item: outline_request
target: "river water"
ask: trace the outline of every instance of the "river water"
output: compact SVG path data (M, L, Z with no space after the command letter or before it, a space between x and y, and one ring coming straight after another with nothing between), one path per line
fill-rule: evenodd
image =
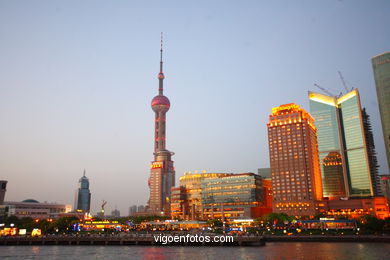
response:
M278 259L282 260L293 259L308 259L331 260L335 259L340 260L347 259L355 260L359 259L366 260L377 259L390 260L390 244L384 243L354 243L300 242L268 242L266 246L258 247L215 247L199 246L195 247L187 246L0 246L0 259L56 259L60 260L65 259L153 259L163 260L174 259L196 260L211 259L225 260L230 259Z

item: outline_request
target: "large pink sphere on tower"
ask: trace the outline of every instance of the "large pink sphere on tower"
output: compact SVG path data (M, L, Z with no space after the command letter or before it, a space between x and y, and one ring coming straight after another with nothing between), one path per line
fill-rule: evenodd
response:
M170 106L170 102L168 98L166 96L162 95L158 95L153 98L151 104L152 109L156 112L166 112L169 110Z

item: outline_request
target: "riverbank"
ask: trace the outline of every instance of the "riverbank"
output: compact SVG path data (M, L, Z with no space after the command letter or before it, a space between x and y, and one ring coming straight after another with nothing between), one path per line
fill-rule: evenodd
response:
M19 236L7 237L0 237L0 246L19 245L135 245L152 246L156 245L175 246L263 246L268 242L340 242L373 243L390 243L390 235L336 235L332 236L320 235L306 235L280 236L276 235L256 236L234 236L234 240L230 242L211 242L207 243L187 242L176 242L166 243L156 242L154 235L150 234L146 235L132 235L118 236L114 235L102 236L86 236L64 235L57 235L34 237Z
M159 235L157 234L148 234L144 235L110 235L106 236L94 235L83 236L73 235L56 235L33 237L20 236L0 237L0 246L5 246L14 245L18 246L25 245L136 245L151 246L155 245L176 246L265 246L265 238L262 236L234 236L232 240L221 239L222 235L208 235L208 242L198 242L194 240L190 241L187 239L183 239L173 242L167 242L165 243L155 238ZM223 242L212 242L214 241L225 241ZM186 235L182 235L183 238L186 238Z
M266 235L264 237L267 242L375 242L390 243L390 236L388 235L380 236L382 235L335 235L331 236L321 235L302 235L288 236Z

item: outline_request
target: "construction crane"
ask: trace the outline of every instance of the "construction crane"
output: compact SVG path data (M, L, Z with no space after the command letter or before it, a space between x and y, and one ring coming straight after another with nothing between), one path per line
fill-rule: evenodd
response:
M326 89L318 85L319 84L314 84L314 86L315 86L330 96L334 97L335 95L330 92Z
M343 76L341 72L339 70L338 73L339 75L345 90L346 90L346 93L350 92L353 88L350 90L348 90L348 88Z

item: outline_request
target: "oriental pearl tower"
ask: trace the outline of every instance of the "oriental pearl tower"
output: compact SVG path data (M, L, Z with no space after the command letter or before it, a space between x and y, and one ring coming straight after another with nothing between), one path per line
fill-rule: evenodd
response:
M163 71L163 65L162 56L163 52L162 43L162 33L161 36L160 63L160 72L158 73L159 87L159 94L152 99L151 106L155 114L155 127L154 134L155 132L154 149L154 160L151 164L151 170L148 182L150 193L148 204L148 212L160 215L170 215L170 205L171 189L175 184L175 176L174 163L171 159L171 157L174 153L167 150L166 147L166 113L170 107L170 102L168 98L163 95L163 81L165 77Z

